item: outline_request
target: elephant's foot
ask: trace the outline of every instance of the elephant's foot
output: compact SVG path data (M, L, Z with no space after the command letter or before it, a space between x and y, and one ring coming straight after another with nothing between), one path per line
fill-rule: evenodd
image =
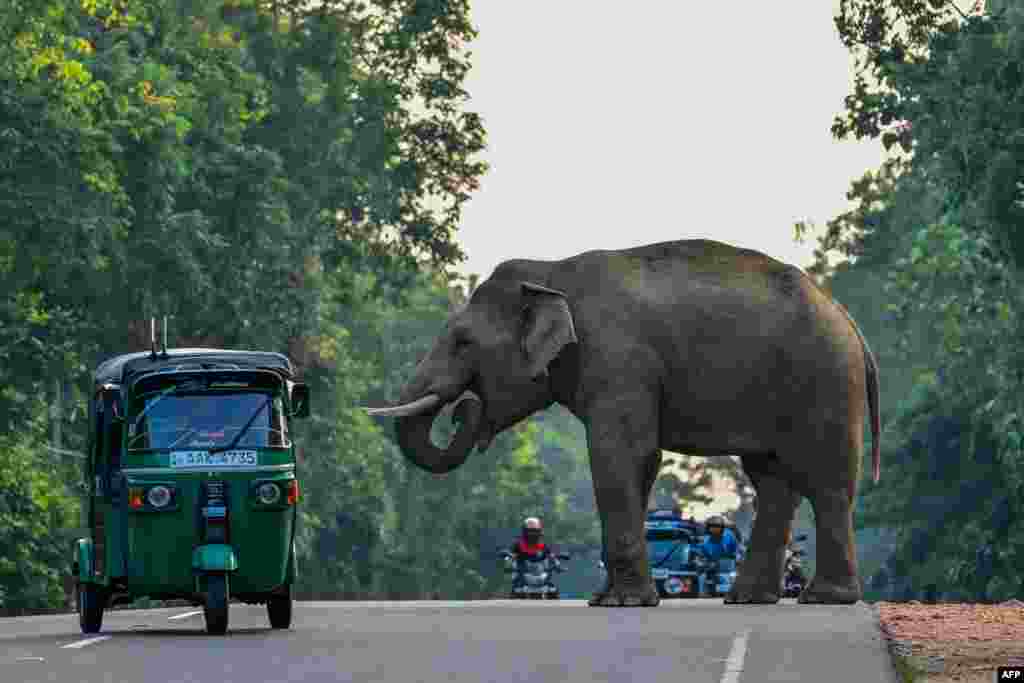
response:
M659 606L660 598L656 588L653 583L648 582L637 585L622 585L607 587L603 590L594 594L587 603L591 606L600 607L650 607Z
M775 604L779 602L780 596L780 591L767 586L758 584L746 585L737 582L724 598L724 604Z
M853 604L862 599L862 592L858 580L852 577L840 583L829 581L815 577L809 585L802 591L797 600L798 604L839 604L844 605Z

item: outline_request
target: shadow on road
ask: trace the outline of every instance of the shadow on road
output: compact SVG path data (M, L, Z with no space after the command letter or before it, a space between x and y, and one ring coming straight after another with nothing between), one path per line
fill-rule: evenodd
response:
M187 637L204 637L212 639L217 639L251 635L265 635L277 631L269 627L257 628L259 627L240 628L236 629L230 628L225 636L216 636L207 634L204 628L199 626L193 629L181 628L157 628L138 626L130 628L109 631L103 630L98 635L114 636L119 638L130 637L170 637L174 636ZM283 631L287 633L293 631Z

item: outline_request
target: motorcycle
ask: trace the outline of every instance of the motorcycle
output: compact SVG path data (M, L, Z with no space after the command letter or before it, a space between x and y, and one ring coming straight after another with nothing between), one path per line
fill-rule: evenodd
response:
M691 562L692 570L685 570L678 572L668 572L663 574L656 569L652 570L652 577L662 597L722 597L730 591L738 574L736 558L726 557L716 560L710 560L700 554L694 553ZM604 561L599 561L598 566L603 572L607 571Z
M734 583L738 573L737 566L737 558L730 556L725 556L715 560L699 555L697 566L703 580L704 593L710 597L721 597L729 593Z
M805 555L804 550L790 546L788 550L784 566L783 575L783 597L790 598L798 597L806 585L807 581L802 569L800 558ZM803 534L795 537L793 542L801 542L807 539L807 535Z
M524 557L517 560L512 553L504 549L499 549L499 554L505 562L505 571L516 575L514 579L510 599L559 599L560 595L557 587L552 580L552 574L556 572L563 572L567 570L555 562L555 557L559 560L568 561L571 557L566 553L559 553L555 556L550 555L538 560L531 560Z

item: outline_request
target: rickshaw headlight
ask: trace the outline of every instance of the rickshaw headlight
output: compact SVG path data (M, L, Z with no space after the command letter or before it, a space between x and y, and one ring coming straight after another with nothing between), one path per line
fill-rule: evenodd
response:
M276 484L269 482L265 482L258 487L257 492L257 497L262 504L269 505L277 503L281 497L281 490Z
M148 503L155 508L164 508L171 502L172 496L172 491L166 486L158 485L149 489L146 496Z

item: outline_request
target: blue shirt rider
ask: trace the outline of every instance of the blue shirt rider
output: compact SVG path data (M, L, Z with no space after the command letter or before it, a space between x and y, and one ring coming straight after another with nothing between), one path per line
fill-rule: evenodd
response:
M709 518L705 524L707 535L700 547L702 554L708 559L716 562L723 557L737 558L739 547L733 532L725 527L724 518L716 515Z

